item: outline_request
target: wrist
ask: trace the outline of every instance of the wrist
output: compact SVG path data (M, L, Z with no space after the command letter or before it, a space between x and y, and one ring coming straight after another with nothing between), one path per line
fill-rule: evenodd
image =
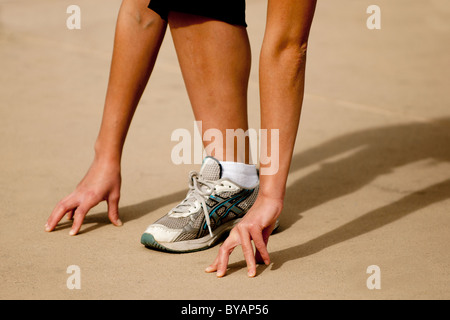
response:
M267 199L270 199L276 202L284 203L285 196L286 190L286 184L282 182L281 183L270 179L267 179L261 178L260 182L259 195Z
M100 142L102 141L97 140L94 147L95 156L94 161L98 163L100 163L104 165L120 166L122 153L120 152L122 151L117 148L112 147L108 147L104 144Z
M260 189L258 195L258 200L261 201L266 202L270 202L281 209L284 207L284 193L283 195L275 194L272 192Z

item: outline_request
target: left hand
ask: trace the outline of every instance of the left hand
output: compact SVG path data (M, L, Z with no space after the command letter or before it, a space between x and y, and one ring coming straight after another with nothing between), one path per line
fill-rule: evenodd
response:
M248 277L255 277L256 273L256 263L261 263L270 264L270 258L267 248L267 244L270 236L275 227L276 221L281 213L283 205L283 201L272 199L259 195L254 205L244 217L232 230L229 236L220 248L218 255L215 260L205 271L209 273L217 272L217 277L221 277L225 276L227 270L229 258L235 247L241 245L247 265L248 273ZM253 251L252 240L256 248L256 253Z

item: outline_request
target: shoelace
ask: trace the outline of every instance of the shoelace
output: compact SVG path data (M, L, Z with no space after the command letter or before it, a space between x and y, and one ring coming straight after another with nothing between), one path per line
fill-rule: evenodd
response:
M206 199L213 193L215 185L211 182L205 180L200 176L198 172L192 171L189 175L189 186L190 190L186 198L178 205L171 211L174 213L187 213L191 207L195 205L195 201L199 202L202 206L209 232L211 237L214 237L211 228L211 223L205 199Z

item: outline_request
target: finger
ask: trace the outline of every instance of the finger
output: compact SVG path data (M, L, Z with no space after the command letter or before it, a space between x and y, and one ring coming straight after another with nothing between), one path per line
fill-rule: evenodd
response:
M256 264L255 257L252 244L251 241L251 237L249 232L247 228L238 226L238 230L243 253L247 264L248 274L249 277L254 277L256 274Z
M256 230L251 232L251 236L255 245L256 251L255 259L259 262L262 261L267 265L271 264L270 263L270 259L269 254L267 248L267 243L263 236L263 234L260 230Z
M234 249L235 248L223 245L220 249L219 252L217 268L217 274L216 272L217 277L221 278L225 276L228 267L229 257Z
M267 247L270 235L271 235L275 226L276 225L273 225L263 230L262 235L266 250L267 252ZM268 260L265 260L261 255L261 254L258 249L257 249L255 257L257 262L260 263L265 263L266 265L270 264L270 257L267 256Z
M49 232L53 231L56 226L65 214L69 211L71 211L76 208L76 203L72 201L72 203L69 199L65 199L65 200L60 201L54 209L49 217L45 226L45 231Z
M217 265L217 277L221 278L222 277L226 275L226 272L228 267L229 257L234 250L237 245L239 245L239 235L238 233L234 228L230 233L229 237L227 239L224 243L219 250L218 260Z
M107 201L108 207L108 216L111 222L116 226L122 226L123 224L119 217L119 197L110 196Z
M219 259L219 255L217 255L217 256L213 263L205 269L205 272L209 273L216 272L217 270Z
M70 230L69 235L73 236L77 234L78 234L85 217L89 211L92 207L90 206L80 206L75 210L74 217L74 221L72 225L71 232Z

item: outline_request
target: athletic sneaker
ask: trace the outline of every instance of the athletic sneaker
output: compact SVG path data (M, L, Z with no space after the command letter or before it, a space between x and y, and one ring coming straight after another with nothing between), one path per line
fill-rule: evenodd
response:
M185 199L166 215L147 228L141 239L141 243L150 248L170 252L184 253L207 249L216 244L223 234L230 231L242 218L255 202L258 194L259 184L249 189L238 185L232 181L222 177L222 169L219 161L212 157L206 157L199 173L194 171L190 173L190 189Z

